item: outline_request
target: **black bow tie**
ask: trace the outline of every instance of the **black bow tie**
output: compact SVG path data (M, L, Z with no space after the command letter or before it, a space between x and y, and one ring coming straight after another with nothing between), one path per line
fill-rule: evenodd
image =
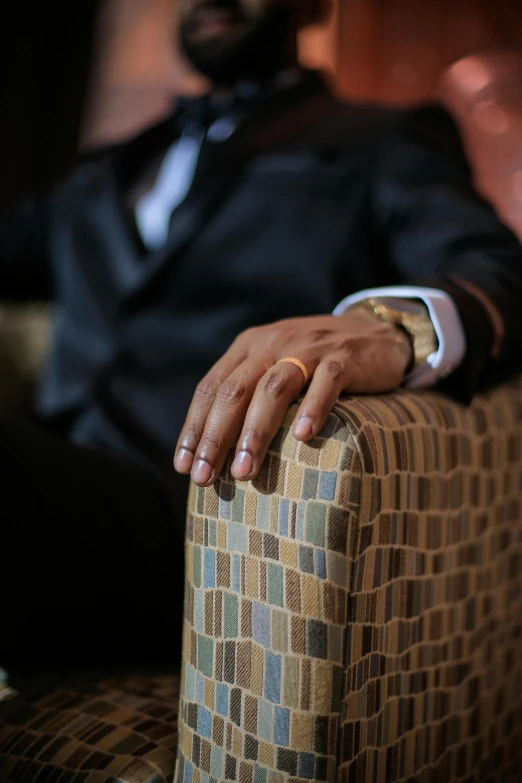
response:
M217 120L224 117L240 118L276 94L287 90L302 81L305 76L306 72L297 67L281 73L267 83L259 83L246 80L238 83L229 91L216 91L203 96L192 98L179 98L177 105L181 117L181 121L185 123L192 121L204 124L207 128Z
M178 115L184 125L190 122L195 122L208 127L218 120L224 117L240 117L247 113L262 100L262 89L254 85L248 86L239 84L233 91L225 93L212 93L202 96L189 98L185 97L180 97L177 102Z

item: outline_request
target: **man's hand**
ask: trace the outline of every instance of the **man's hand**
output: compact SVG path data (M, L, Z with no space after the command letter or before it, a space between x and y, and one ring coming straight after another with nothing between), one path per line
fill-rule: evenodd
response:
M400 385L412 356L411 344L406 334L393 325L378 320L365 310L354 308L341 317L328 315L284 320L267 326L252 328L239 335L225 355L217 362L197 388L177 446L174 464L177 471L186 474L191 472L193 481L200 486L209 486L216 480L233 445L238 441L231 474L238 480L251 480L257 476L269 446L279 429L290 406L302 392L304 383L303 372L290 362L277 363L281 358L292 357L303 363L309 375L309 386L294 423L293 436L300 441L310 440L321 430L331 410L341 393L375 393L388 391Z

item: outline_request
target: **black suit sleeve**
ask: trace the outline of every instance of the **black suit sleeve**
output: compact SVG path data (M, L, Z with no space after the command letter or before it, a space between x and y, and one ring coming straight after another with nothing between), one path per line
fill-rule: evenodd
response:
M51 198L28 202L17 208L0 214L0 300L13 301L47 300L51 295L51 277L49 253L49 233L51 209Z
M473 187L471 173L455 123L442 107L434 105L400 113L394 118L392 130L381 138L375 161L372 195L379 245L401 282L441 289L450 294L458 307L466 334L467 352L464 361L440 386L465 402L476 392L498 383L522 370L522 248L518 240L502 223L491 206L477 194ZM499 352L493 351L496 331L491 313L501 315L505 332Z

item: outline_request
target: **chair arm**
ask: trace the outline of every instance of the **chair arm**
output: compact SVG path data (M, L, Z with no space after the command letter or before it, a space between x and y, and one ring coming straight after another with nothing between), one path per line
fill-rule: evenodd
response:
M297 409L292 407L256 481L246 484L234 483L227 467L216 487L191 491L187 531L187 570L180 739L176 781L231 780L273 783L305 781L419 780L454 779L481 772L477 779L487 779L493 762L506 781L514 764L522 769L520 734L522 693L522 383L516 382L463 407L434 393L399 392L384 396L352 398L338 402L321 435L309 444L296 443L289 431Z

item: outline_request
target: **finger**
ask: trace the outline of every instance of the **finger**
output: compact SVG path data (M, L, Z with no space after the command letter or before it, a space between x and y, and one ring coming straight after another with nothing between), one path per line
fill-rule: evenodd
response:
M219 389L229 376L241 365L245 357L242 351L233 350L234 345L213 367L197 386L184 424L176 448L174 466L179 473L186 474L190 473L194 460L205 426L208 416L216 398Z
M301 370L291 363L280 363L275 365L260 379L246 416L231 470L233 477L239 480L251 480L257 476L269 446L282 424L289 407L302 391L304 380Z
M346 385L347 377L346 360L342 358L338 359L332 358L322 362L318 365L307 393L299 409L292 431L293 435L297 440L306 441L317 435L323 427L332 409Z
M216 480L234 443L240 434L247 411L255 391L257 384L266 371L266 364L257 357L251 357L242 363L221 385L217 391L213 404L208 414L196 452L191 475L193 482L200 486L208 486Z

